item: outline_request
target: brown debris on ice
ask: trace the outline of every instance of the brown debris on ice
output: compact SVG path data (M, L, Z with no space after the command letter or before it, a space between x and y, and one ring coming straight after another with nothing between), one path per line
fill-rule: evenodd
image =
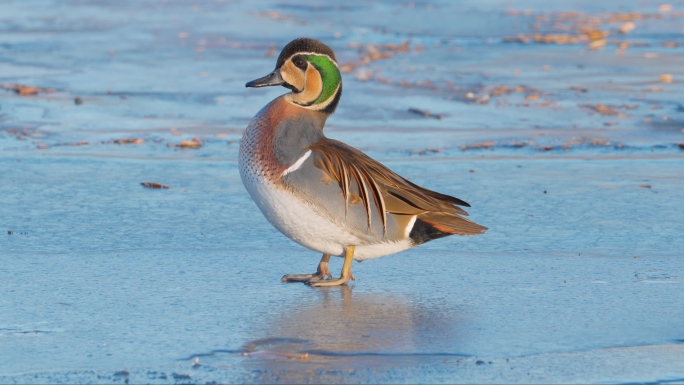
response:
M421 150L411 150L410 153L412 155L426 155L432 153L440 153L447 149L449 149L452 147L444 147L438 148L428 147L428 148Z
M170 189L171 187L167 185L165 185L155 182L141 182L140 184L144 187L154 189Z
M493 97L502 95L506 95L512 93L514 90L504 85L499 85L501 86L497 86L489 93L490 97Z
M584 104L579 104L579 106L589 111L598 113L603 116L614 116L620 118L626 118L629 116L617 110L619 109L628 110L633 110L638 107L635 105L626 105L614 106L606 105L601 103L595 104L586 103Z
M425 117L426 118L434 118L439 120L443 119L443 115L441 114L434 114L429 111L430 110L424 109L410 108L409 107L408 112Z
M464 99L479 104L487 104L495 98L499 98L497 104L498 107L504 107L510 99L506 96L518 94L524 94L524 102L522 106L526 107L530 106L530 101L536 101L541 99L542 97L547 98L547 96L537 89L525 86L489 85L473 91L465 93L463 96ZM547 107L556 104L551 100L547 100L543 102L535 104L534 105L538 107Z
M57 90L47 88L43 88L35 86L13 83L6 83L4 84L0 84L0 89L11 90L22 96L32 96L36 95L40 93L53 93Z
M62 143L56 144L56 146L82 146L87 145L90 143L87 141L78 141L80 142L76 142Z
M124 144L140 144L144 142L144 140L140 138L123 138L119 139L116 139L112 141L113 143L121 145Z
M559 149L568 151L577 146L584 145L594 147L606 147L613 146L618 149L623 148L623 145L618 143L612 143L610 140L601 138L586 138L570 138L561 144L537 144L534 139L526 140L512 140L508 143L501 143L497 144L493 141L489 141L471 144L459 147L462 151L476 149L492 149L496 147L506 147L518 149L525 148L535 149L543 152Z
M359 67L374 61L386 59L393 57L397 53L409 53L410 41L406 40L400 44L394 44L390 43L386 44L369 44L363 45L357 42L353 42L349 44L350 48L359 48L360 57L353 61L342 64L339 68L341 72L349 73Z
M659 76L659 81L664 84L668 84L673 82L673 75L669 74L663 74Z
M671 18L682 17L683 13L668 13L673 9L667 4L663 4L658 8L658 12L618 12L595 14L589 14L581 12L548 12L535 14L531 12L508 11L507 15L517 17L522 15L534 17L534 22L530 28L534 30L545 30L550 32L542 33L538 32L513 36L504 37L502 41L507 42L529 44L533 43L542 44L557 44L561 45L570 44L576 45L583 44L591 50L597 50L609 44L620 46L620 54L627 48L626 42L617 38L623 39L638 27L637 23L646 20L655 20L664 18L666 14ZM608 40L608 36L615 36L616 40Z
M196 137L191 140L182 140L179 144L173 145L169 144L169 146L177 148L186 148L199 149L203 144L200 137Z
M486 141L488 142L475 143L470 145L460 146L459 148L464 151L466 150L475 149L488 149L493 147L495 142L491 141Z
M588 145L594 147L607 147L612 145L611 141L601 138L596 138L592 139L586 138L570 138L560 147L567 150L568 150L575 146L582 145ZM616 147L618 148L622 148L622 144L617 144Z

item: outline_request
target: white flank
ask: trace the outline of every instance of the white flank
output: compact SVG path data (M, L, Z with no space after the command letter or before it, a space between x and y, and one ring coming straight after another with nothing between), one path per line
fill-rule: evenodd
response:
M360 245L356 246L354 257L354 260L358 261L362 261L375 258L400 252L410 248L413 246L410 240L406 239L396 242L389 242L366 245Z
M311 155L312 151L308 150L305 154L296 161L293 165L289 167L283 172L282 176L284 176L299 169L302 165L308 158Z

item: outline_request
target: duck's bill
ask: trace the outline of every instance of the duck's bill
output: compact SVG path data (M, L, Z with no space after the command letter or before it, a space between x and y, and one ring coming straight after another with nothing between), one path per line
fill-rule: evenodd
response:
M255 87L276 86L286 84L282 77L278 68L276 68L273 72L261 78L246 83L245 87Z

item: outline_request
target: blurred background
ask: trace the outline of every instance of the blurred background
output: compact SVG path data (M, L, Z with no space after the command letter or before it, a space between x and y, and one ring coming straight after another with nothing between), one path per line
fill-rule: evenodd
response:
M165 153L164 145L196 138L201 144L237 140L243 127L265 102L285 91L281 89L246 90L243 83L270 71L281 48L293 38L307 36L322 40L334 49L344 76L344 99L328 127L364 149L399 155L407 152L425 155L434 151L460 152L462 148L531 148L539 150L626 146L645 148L671 148L684 141L682 114L682 62L684 19L681 4L640 1L425 1L349 1L341 5L334 2L260 1L17 1L3 0L0 75L2 84L0 125L3 129L0 145L4 148L42 148L87 142L107 144L117 139L143 139L151 152ZM365 136L366 132L395 132L402 140L374 141Z

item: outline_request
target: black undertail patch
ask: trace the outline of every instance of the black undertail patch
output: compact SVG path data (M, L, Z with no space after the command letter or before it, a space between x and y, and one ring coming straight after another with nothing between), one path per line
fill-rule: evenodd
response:
M432 240L441 238L446 236L453 235L453 233L447 232L442 231L437 229L428 223L418 218L417 218L411 231L409 234L410 239L412 240L415 245L418 245Z

